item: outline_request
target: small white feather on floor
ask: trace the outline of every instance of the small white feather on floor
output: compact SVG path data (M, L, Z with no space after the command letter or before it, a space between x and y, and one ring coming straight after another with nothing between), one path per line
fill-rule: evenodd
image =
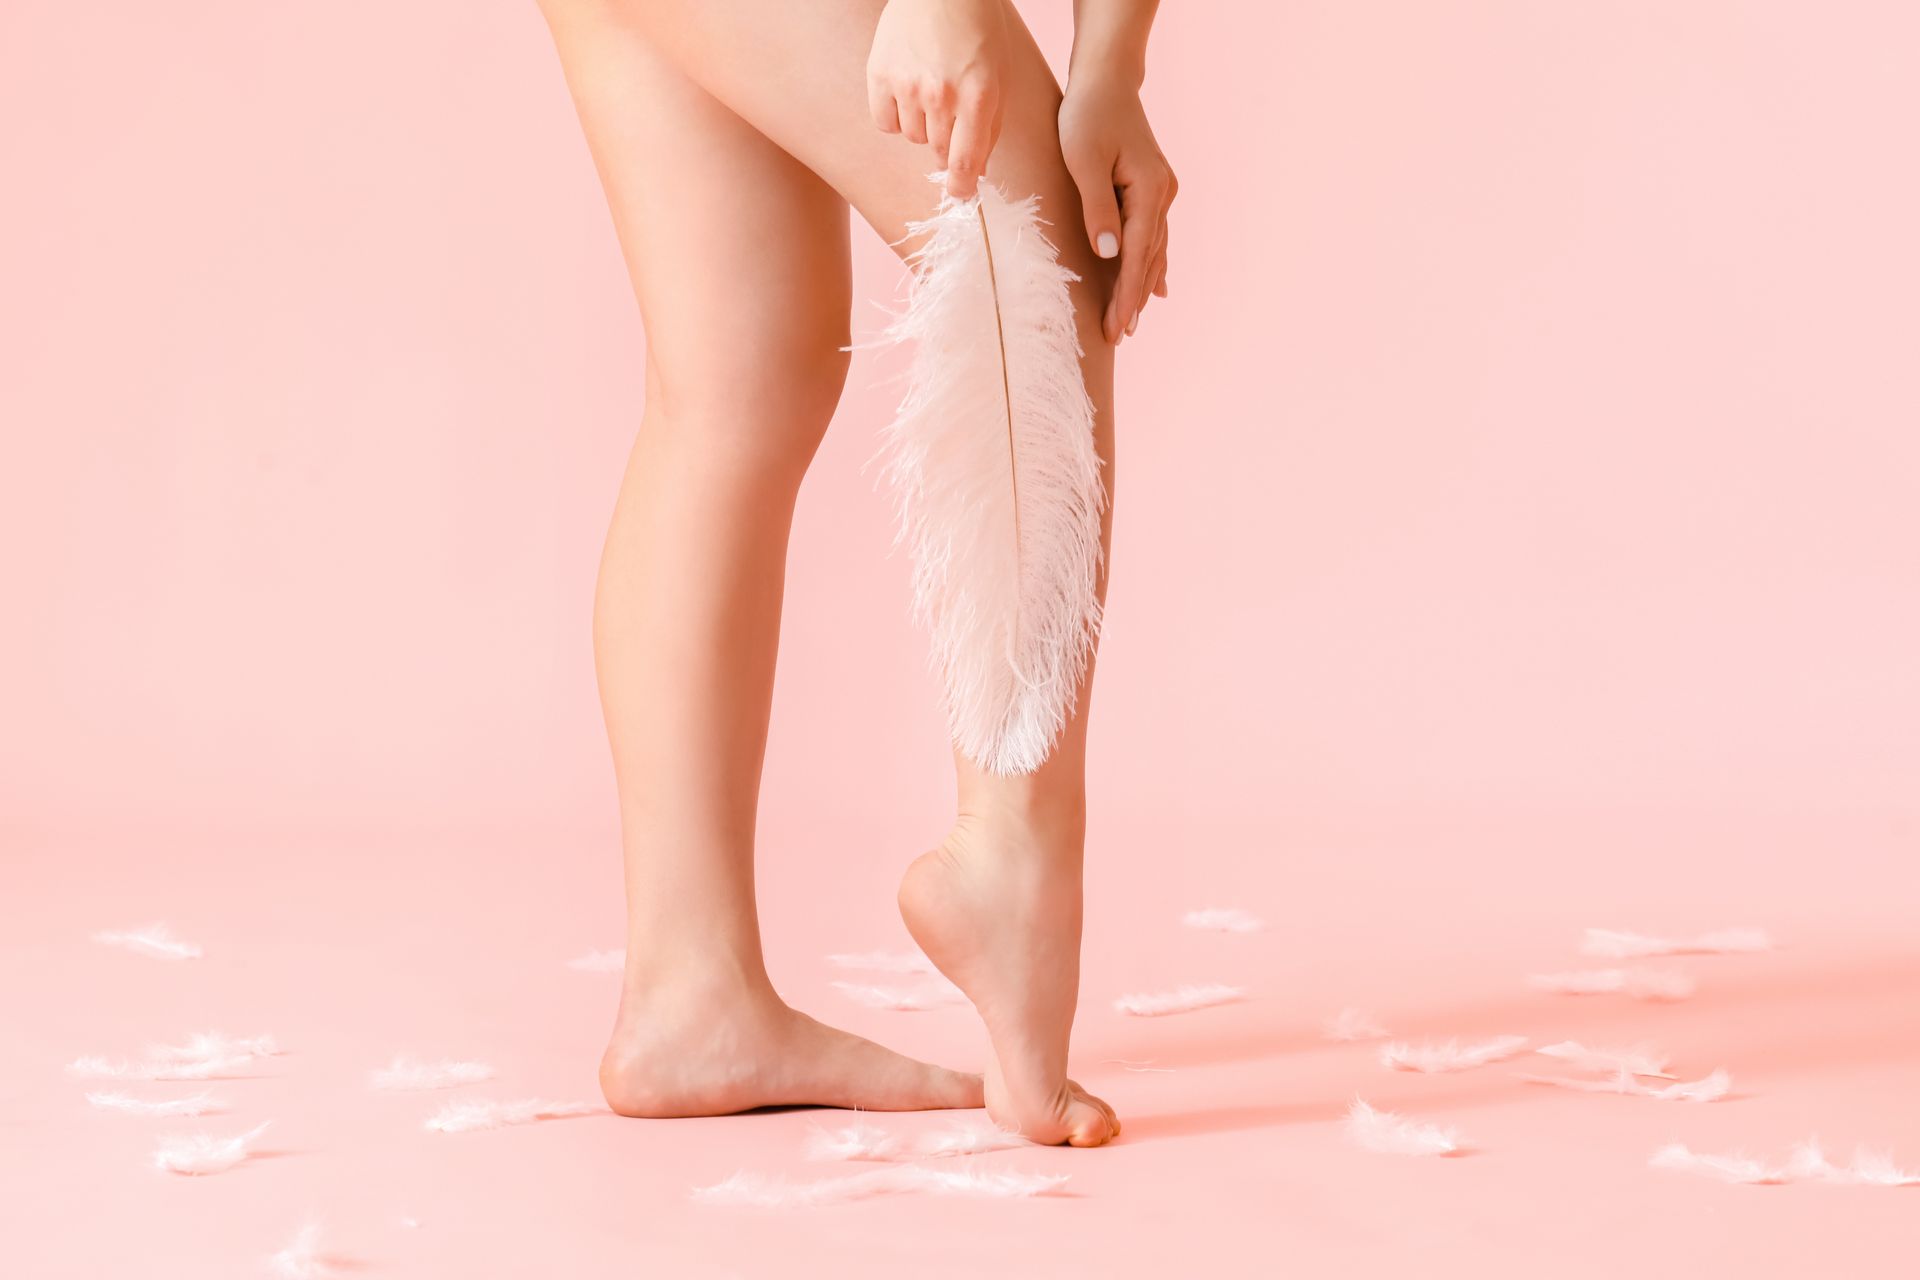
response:
M1730 1182L1748 1184L1772 1184L1788 1182L1822 1182L1843 1185L1905 1186L1920 1185L1920 1173L1897 1168L1888 1153L1864 1147L1857 1149L1850 1165L1843 1167L1830 1163L1817 1141L1809 1140L1793 1147L1785 1164L1774 1166L1738 1153L1729 1156L1695 1153L1683 1144L1675 1143L1659 1148L1649 1161L1653 1167L1714 1177Z
M1175 1068L1155 1066L1153 1060L1137 1060L1107 1059L1102 1061L1102 1065L1119 1065L1126 1071L1138 1073L1173 1073Z
M1610 1073L1625 1072L1632 1075L1670 1079L1674 1078L1666 1069L1668 1059L1644 1045L1625 1048L1591 1048L1574 1041L1563 1041L1538 1048L1537 1053L1559 1060L1576 1069Z
M425 1062L400 1054L386 1067L374 1070L370 1076L371 1087L377 1090L406 1091L445 1089L488 1080L495 1074L492 1067L483 1062L447 1060L436 1062Z
M912 986L895 986L836 981L831 985L849 999L866 1007L899 1011L923 1011L941 1007L967 1004L967 998L956 986L935 974Z
M1585 931L1581 952L1594 957L1620 959L1670 955L1748 953L1768 951L1773 945L1771 938L1764 930L1748 928L1727 929L1700 935L1690 939L1666 939L1625 931L1591 928Z
M809 1161L905 1161L981 1154L1029 1145L1024 1138L985 1119L958 1120L947 1127L922 1134L909 1141L893 1132L862 1121L834 1130L815 1129L809 1134L805 1150Z
M817 1161L891 1160L900 1154L903 1145L897 1136L875 1125L857 1123L834 1130L815 1128L808 1135L805 1151L807 1159Z
M1427 1073L1455 1072L1472 1069L1513 1056L1526 1046L1528 1037L1519 1035L1505 1035L1467 1044L1451 1039L1443 1043L1425 1042L1416 1045L1396 1041L1383 1047L1379 1056L1382 1065L1397 1070Z
M245 1161L252 1152L253 1145L270 1125L263 1123L250 1130L227 1138L219 1138L204 1133L167 1136L161 1140L152 1157L155 1167L161 1170L188 1175L205 1175L226 1171Z
M145 1100L123 1093L89 1092L86 1096L88 1103L97 1109L135 1115L154 1117L195 1117L225 1110L225 1103L206 1092L183 1098L155 1100Z
M1445 1155L1461 1149L1456 1130L1408 1120L1392 1112L1379 1111L1357 1097L1348 1110L1345 1126L1349 1138L1363 1149L1379 1153L1409 1155Z
M1664 970L1632 970L1616 969L1583 970L1533 975L1527 980L1534 989L1561 994L1580 995L1621 993L1640 999L1662 1001L1681 1001L1694 993L1694 981L1685 974Z
M1157 1017L1193 1011L1246 1000L1248 993L1244 988L1221 984L1189 984L1170 991L1158 993L1137 993L1120 996L1113 1003L1114 1008L1122 1013L1138 1017Z
M283 1051L273 1035L236 1036L214 1031L193 1034L181 1045L157 1045L148 1047L144 1053L149 1060L172 1061L196 1061L237 1057L266 1057L280 1055Z
M1583 1091L1645 1097L1657 1100L1704 1103L1725 1098L1731 1091L1730 1073L1721 1068L1698 1080L1662 1086L1649 1086L1640 1082L1632 1073L1621 1071L1608 1078L1590 1079L1523 1074L1519 1077L1529 1082Z
M268 1267L270 1274L283 1280L318 1280L338 1274L335 1268L330 1265L320 1251L320 1227L316 1224L308 1224L300 1229L288 1245L268 1258Z
M236 1037L214 1031L194 1035L181 1045L149 1045L140 1060L113 1060L97 1055L84 1056L69 1063L66 1071L79 1078L163 1081L168 1080L201 1080L241 1075L258 1058L283 1052L271 1035Z
M572 970L584 972L621 972L625 965L625 953L623 949L595 950L584 953L567 962L567 967Z
M1188 927L1205 931L1240 933L1250 933L1264 930L1264 921L1250 912L1235 908L1208 908L1188 911L1181 920Z
M861 953L835 953L827 956L828 962L838 968L852 970L904 974L933 974L938 971L927 957L917 952L897 952L874 951Z
M1328 1019L1323 1026L1323 1034L1326 1039L1341 1042L1353 1042L1388 1038L1391 1033L1368 1012L1359 1008L1347 1007Z
M1026 1146L1028 1141L1017 1133L1000 1127L989 1119L960 1120L946 1128L922 1135L915 1144L917 1155L928 1158L938 1158L980 1154Z
M1909 1171L1896 1167L1889 1152L1863 1147L1857 1148L1850 1164L1842 1168L1829 1162L1817 1141L1807 1140L1793 1149L1785 1169L1786 1175L1793 1180L1820 1181L1849 1185L1905 1186L1920 1185L1920 1171Z
M1785 1171L1739 1154L1727 1156L1693 1153L1685 1144L1675 1143L1660 1147L1648 1161L1655 1168L1715 1177L1728 1182L1755 1184L1777 1183L1786 1181Z
M506 1101L477 1099L450 1101L425 1121L425 1128L431 1131L453 1133L493 1129L553 1119L608 1113L610 1108L599 1104L580 1102L559 1102L537 1099Z
M201 1080L241 1075L256 1060L250 1055L173 1062L110 1060L96 1055L78 1058L68 1064L67 1071L78 1078L160 1081L177 1080Z
M920 1192L936 1195L996 1198L1025 1198L1056 1190L1066 1183L1069 1175L1006 1170L932 1169L916 1165L896 1165L848 1176L801 1182L743 1172L715 1185L694 1189L691 1196L698 1204L768 1208L815 1207L889 1194Z
M90 935L93 942L131 951L151 958L174 961L203 958L203 949L199 946L175 937L165 924L155 923L130 930L118 931L100 931Z

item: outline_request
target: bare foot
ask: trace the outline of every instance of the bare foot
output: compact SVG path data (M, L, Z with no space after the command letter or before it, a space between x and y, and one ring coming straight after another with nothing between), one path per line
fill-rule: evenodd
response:
M963 819L940 847L916 859L899 887L899 905L910 932L934 964L969 996L985 1023L994 1051L985 1078L985 1104L994 1121L1038 1143L1098 1146L1117 1136L1121 1127L1111 1107L1066 1078L1068 1042L1076 1003L1082 897L1078 835L1068 849L1029 828Z
M863 1038L826 1025L783 1004L770 988L648 994L644 999L624 999L615 1033L603 1058L599 1077L603 1093L614 1112L637 1117L718 1116L769 1105L815 1105L882 1111L980 1107L983 1100L982 1078L916 1061Z

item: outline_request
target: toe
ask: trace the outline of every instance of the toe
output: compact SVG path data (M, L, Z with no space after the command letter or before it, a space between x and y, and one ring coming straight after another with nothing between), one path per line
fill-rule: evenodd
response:
M1112 1105L1098 1096L1087 1094L1087 1099L1101 1111L1107 1120L1110 1128L1111 1134L1116 1137L1120 1134L1122 1127L1116 1111Z
M1093 1094L1077 1081L1069 1078L1067 1083L1071 1091L1082 1100L1099 1109L1108 1121L1113 1135L1117 1137L1121 1130L1121 1125L1115 1109L1101 1097Z
M1113 1126L1105 1111L1077 1098L1072 1105L1067 1120L1069 1128L1067 1143L1075 1147L1094 1147L1102 1145L1109 1141L1114 1133Z

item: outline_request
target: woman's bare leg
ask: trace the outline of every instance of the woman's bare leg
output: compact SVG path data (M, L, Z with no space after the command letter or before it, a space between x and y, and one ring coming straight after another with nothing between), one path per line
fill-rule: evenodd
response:
M1081 689L1076 717L1047 766L1028 778L991 776L959 761L959 819L943 846L915 862L902 886L901 903L910 928L933 960L973 998L994 1047L985 1089L992 1115L1038 1141L1098 1145L1119 1130L1111 1110L1067 1079L1067 1051L1078 985L1087 689ZM935 165L929 149L877 131L868 115L863 70L883 0L603 0L632 15L689 77L832 185L890 242L902 239L907 221L928 215L938 194L925 175ZM1084 278L1072 293L1079 316L1087 386L1096 406L1099 451L1112 460L1112 351L1099 331L1110 275L1085 242L1078 195L1061 158L1057 132L1058 86L1024 26L1011 14L1014 54L1005 95L1003 131L986 176L1016 197L1038 192L1065 262Z
M602 1066L602 1087L615 1110L634 1115L713 1114L784 1102L895 1109L980 1105L979 1079L919 1063L790 1010L774 992L763 966L753 888L754 827L775 665L786 548L796 492L842 389L849 302L847 206L828 186L652 52L643 37L600 6L550 0L547 15L608 197L644 319L648 342L646 408L605 545L596 599L594 645L621 806L629 920L625 981L617 1024Z

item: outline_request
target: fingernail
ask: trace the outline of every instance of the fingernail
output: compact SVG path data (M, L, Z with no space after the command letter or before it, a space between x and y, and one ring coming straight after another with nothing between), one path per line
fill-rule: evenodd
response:
M1134 334L1139 320L1139 312L1136 311L1126 327L1126 333L1130 336Z
M1096 249L1098 256L1104 259L1110 259L1118 255L1119 249L1119 241L1113 232L1101 232L1097 238L1096 243Z

